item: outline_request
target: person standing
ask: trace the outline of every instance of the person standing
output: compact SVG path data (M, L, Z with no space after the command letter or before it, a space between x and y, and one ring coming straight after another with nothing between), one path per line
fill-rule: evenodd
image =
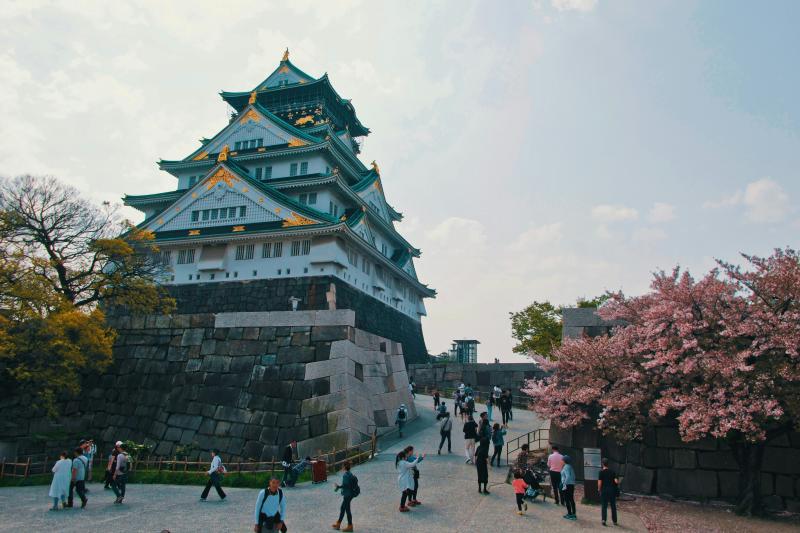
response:
M438 389L433 392L434 409L438 409L438 408L440 404L440 395Z
M464 434L466 463L474 463L475 447L477 436L477 425L473 418L470 416L463 426L462 430Z
M60 453L60 457L51 470L54 474L49 491L49 497L53 499L53 505L50 510L54 511L58 510L58 504L60 499L63 508L67 508L67 503L66 499L71 484L72 468L72 462L68 457L68 453L64 451Z
M478 446L475 456L475 461L477 473L479 489L479 493L490 494L487 488L488 480L488 466L487 462L489 454L490 439L486 438L482 438Z
M286 481L290 474L294 460L295 455L295 451L297 444L295 440L292 440L284 449L282 458L283 474L281 482L281 487L286 487Z
M449 416L449 413L447 411L446 405L444 401L442 401L439 405L437 409L437 421L446 416Z
M338 519L331 527L335 530L340 530L341 524L346 514L347 520L347 525L340 531L353 532L353 525L351 509L351 503L353 498L357 497L360 493L360 489L358 485L358 479L351 472L352 463L348 460L343 463L344 472L341 485L335 485L335 491L340 490L343 498Z
M71 483L70 483L67 507L73 508L73 491L76 491L81 501L81 508L85 508L88 501L85 491L85 479L87 467L86 459L83 454L83 448L79 447L74 450L71 473Z
M410 393L413 398L416 398L415 388L415 384L412 380L412 382L410 382L408 386L409 390Z
M548 457L547 462L550 479L553 490L553 496L556 505L564 505L563 498L560 498L561 494L561 473L564 466L564 460L562 455L560 454L558 446L552 446L552 452Z
M415 465L413 469L413 487L408 504L410 506L416 506L421 504L417 497L419 488L419 481L420 475L418 462L415 462L417 458L414 454L414 449L412 445L405 448L406 457L406 461L414 463Z
M443 446L447 439L448 453L452 453L451 444L452 421L449 415L449 413L445 412L441 422L440 423L440 434L441 438L440 443L438 449L438 454L440 454Z
M613 525L617 525L617 515L616 500L619 480L615 471L609 468L609 463L608 458L603 458L601 463L602 465L598 480L598 491L601 497L601 517L603 526L607 526L607 509L610 504Z
M510 389L507 389L507 399L508 419L513 422L513 398L512 393Z
M515 460L514 469L518 471L523 472L527 469L528 465L529 451L529 444L523 444Z
M93 439L88 439L86 445L85 451L85 455L87 460L88 466L86 481L89 482L93 481L93 469L94 459L96 455L97 451L97 447ZM87 493L89 490L87 487Z
M205 502L212 486L214 487L219 497L222 501L226 501L226 495L221 486L222 476L225 474L226 470L222 462L218 449L211 450L212 461L208 472L209 478L204 489L201 494L200 501Z
M403 437L402 431L408 417L408 412L407 408L405 404L401 404L397 411L396 416L395 424L398 428L399 432L399 437Z
M496 457L497 463L497 467L500 467L501 455L504 442L504 437L507 433L507 430L498 423L495 423L493 427L492 436L492 443L494 447L494 451L490 461L490 465L493 465Z
M466 405L467 415L470 416L474 415L475 411L475 402L474 398L471 393L466 396Z
M474 393L474 391L472 387L471 388L471 383L467 383L466 387L463 390L465 395L468 396L472 396Z
M488 419L491 423L493 419L493 414L494 400L493 396L490 395L487 399L487 400L486 404L487 410Z
M502 420L502 424L505 425L507 424L509 419L508 400L507 396L504 391L498 400L498 402L501 412Z
M459 414L460 402L460 392L457 388L453 393L454 415L454 416L458 416Z
M399 510L401 512L408 512L410 509L406 505L407 500L411 497L414 488L413 469L418 463L424 459L425 455L424 453L414 461L416 462L410 462L406 460L406 451L403 450L397 454L395 466L399 470L398 481L398 485L401 491L401 500Z
M111 486L116 496L115 504L122 504L126 493L127 476L129 468L129 459L127 454L121 441L117 441L116 445L117 453L114 472L112 478L112 482Z
M529 486L522 478L522 473L519 471L514 471L514 480L511 482L515 493L516 502L518 509L517 514L521 516L524 515L523 506L525 511L527 511L528 507L523 498L527 489Z
M571 464L571 459L569 455L564 455L563 458L564 465L561 472L561 485L563 502L567 509L567 513L563 518L570 520L576 520L576 509L574 497L574 493L576 480L574 470Z
M254 533L262 533L268 531L281 531L286 529L285 526L287 503L281 488L280 487L280 480L274 476L269 479L267 488L260 491L256 501L254 516Z

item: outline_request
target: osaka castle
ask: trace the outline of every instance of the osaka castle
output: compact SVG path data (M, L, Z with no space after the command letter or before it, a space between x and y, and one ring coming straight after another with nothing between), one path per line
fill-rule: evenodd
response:
M413 261L422 253L399 233L395 226L403 216L387 202L378 163L367 166L359 159L360 141L371 132L358 118L352 102L338 95L326 74L316 79L295 66L289 59L288 49L276 69L251 91L221 92L222 99L232 108L229 123L213 136L200 140L200 147L182 159L158 161L160 169L170 174L174 182L169 191L153 194L124 196L124 203L144 213L145 220L138 226L153 232L167 273L163 282L187 311L252 311L354 308L362 326L381 335L398 340L421 357L425 349L419 321L426 314L424 299L435 297L435 291L419 281Z

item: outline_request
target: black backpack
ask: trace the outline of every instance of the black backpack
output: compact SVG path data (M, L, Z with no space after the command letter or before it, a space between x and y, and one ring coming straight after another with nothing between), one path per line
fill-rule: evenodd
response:
M354 475L352 475L351 487L351 491L353 496L353 498L358 497L360 494L360 487L358 482L358 478Z
M398 412L398 420L405 420L406 418L406 411L403 409L399 409Z

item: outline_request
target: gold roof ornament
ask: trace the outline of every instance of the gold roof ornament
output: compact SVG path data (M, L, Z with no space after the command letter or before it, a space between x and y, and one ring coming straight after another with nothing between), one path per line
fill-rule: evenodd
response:
M221 167L206 181L207 190L212 189L216 185L221 182L225 183L229 187L233 187L235 183L240 181L238 177L234 176L231 172L226 169Z
M314 122L314 117L311 115L307 115L300 118L295 121L295 125L298 126L303 125L309 123L313 124Z
M288 146L291 147L296 147L305 146L307 143L297 138L293 138L289 141Z
M288 46L285 50L284 55L283 53L282 61L288 61L289 59L289 51Z
M218 155L217 162L222 162L227 161L229 152L229 147L226 143Z
M255 90L251 92L250 97L248 101L248 104L251 105L255 104L257 100L257 94L256 90Z
M374 159L371 163L371 166L374 172L380 176L380 169L378 165Z
M283 221L282 227L292 227L297 226L312 225L318 223L313 220L302 216L293 211L292 210L291 216Z

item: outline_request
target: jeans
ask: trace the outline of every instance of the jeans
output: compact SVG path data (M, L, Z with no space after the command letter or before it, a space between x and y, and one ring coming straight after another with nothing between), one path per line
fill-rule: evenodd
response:
M567 514L575 516L576 512L576 508L574 499L574 495L575 485L570 484L567 485L562 494L562 497L567 508Z
M77 493L83 505L85 505L87 501L86 493L85 488L85 481L81 480L82 481L71 481L69 490L67 506L72 508L73 504L73 490Z
M510 411L507 409L501 409L502 417L502 422L503 424L507 424L509 420L510 416Z
M474 439L470 438L465 438L465 455L468 460L474 461L476 443L475 443Z
M501 456L503 445L501 444L499 445L495 445L494 448L494 452L491 458L490 463L490 464L494 464L494 461L496 457L497 459L497 464L498 468L500 466Z
M524 494L522 493L517 493L515 494L517 506L519 511L522 511L523 502L523 498Z
M438 449L440 452L444 444L445 440L447 440L448 450L448 452L451 452L451 433L452 432L449 431L445 432L440 432L441 436L441 440Z
M617 524L616 493L615 491L601 491L601 516L603 524L607 521L607 509L610 504L611 509L612 523Z
M400 505L401 508L405 507L407 499L411 496L412 491L409 489L405 489L402 493Z
M564 504L563 496L560 489L561 483L561 472L549 471L550 480L553 491L553 496L555 504Z
M220 485L221 478L220 474L216 472L212 472L208 481L201 495L201 499L206 499L209 493L212 486L215 488L218 495L221 499L225 499L226 495L222 489Z
M493 406L491 405L487 405L487 415L488 419L490 422L493 421Z
M117 474L116 479L112 479L111 487L115 495L120 499L125 497L127 477L127 474Z
M338 522L341 523L346 513L347 524L352 525L351 503L353 498L352 496L345 496L340 507L340 512Z
M284 466L281 485L285 485L292 467L291 463L287 463L290 465L285 467Z

